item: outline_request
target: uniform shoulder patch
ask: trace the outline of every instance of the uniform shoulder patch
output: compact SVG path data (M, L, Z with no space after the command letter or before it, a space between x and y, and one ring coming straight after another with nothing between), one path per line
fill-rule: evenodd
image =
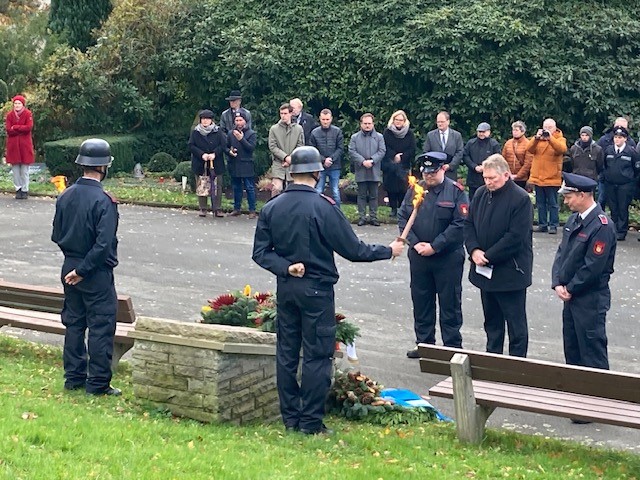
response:
M107 191L104 191L104 192L110 199L112 203L117 204L118 202L117 198L111 193Z
M468 204L464 203L461 203L459 206L460 213L464 216L466 217L468 214Z
M609 223L608 218L605 214L599 214L598 217L601 223L601 224L606 225Z
M320 196L331 204L334 205L336 205L336 203L334 199L333 198L323 194L320 194Z
M454 182L455 185L459 190L464 191L464 186L458 182Z
M602 255L605 250L606 244L604 241L596 241L594 244L593 249L593 253L596 255Z

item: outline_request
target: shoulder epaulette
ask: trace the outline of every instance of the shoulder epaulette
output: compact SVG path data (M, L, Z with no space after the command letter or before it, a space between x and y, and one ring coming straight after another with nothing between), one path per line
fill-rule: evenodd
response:
M457 188L462 191L464 191L464 186L458 182L456 180L454 183Z
M323 194L320 194L320 196L331 204L334 205L336 205L336 203L334 199L333 198Z
M601 223L601 224L606 225L609 223L607 216L604 214L599 214L598 217Z
M104 191L105 194L111 199L112 203L117 204L118 202L117 198L114 195L107 191Z

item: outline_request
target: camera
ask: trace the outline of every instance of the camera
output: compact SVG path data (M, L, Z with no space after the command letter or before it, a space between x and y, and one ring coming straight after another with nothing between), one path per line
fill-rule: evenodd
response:
M543 129L541 134L541 138L549 138L550 136L550 132L547 130Z

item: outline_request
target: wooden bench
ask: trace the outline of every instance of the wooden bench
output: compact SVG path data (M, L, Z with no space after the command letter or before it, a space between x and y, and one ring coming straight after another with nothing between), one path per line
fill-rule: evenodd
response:
M421 372L451 376L428 390L431 396L454 399L457 432L460 440L472 443L480 443L484 435L485 423L495 408L499 407L569 418L587 422L595 422L640 429L640 375L542 361L424 344L418 344Z
M65 334L65 328L61 321L60 313L62 310L64 298L64 292L62 288L36 286L0 281L0 326L8 326L50 333ZM114 339L114 349L111 367L115 370L122 356L133 347L134 339L127 334L135 328L135 314L131 297L124 295L118 295L118 303L116 331Z

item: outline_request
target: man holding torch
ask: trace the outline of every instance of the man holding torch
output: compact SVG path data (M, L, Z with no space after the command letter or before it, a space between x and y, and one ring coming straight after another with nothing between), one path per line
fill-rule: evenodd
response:
M411 285L416 343L435 344L436 310L436 294L439 302L441 335L444 346L462 348L460 329L462 325L461 286L464 262L463 237L463 224L468 212L469 201L463 186L445 176L447 155L441 152L427 152L418 157L423 180L415 184L415 178L411 189L407 193L398 212L398 223L402 238L409 246ZM417 346L407 352L408 358L419 358Z

